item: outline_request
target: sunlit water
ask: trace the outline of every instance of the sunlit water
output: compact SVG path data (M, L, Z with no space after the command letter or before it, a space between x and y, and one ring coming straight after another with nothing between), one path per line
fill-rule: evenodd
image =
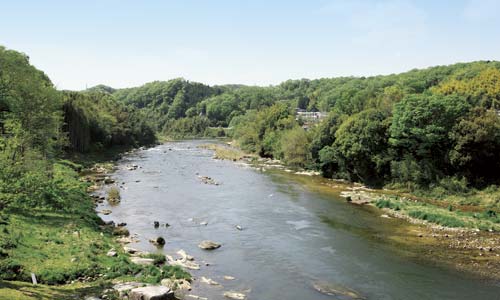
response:
M122 200L120 205L112 207L113 214L102 218L126 223L130 232L139 234L141 242L129 245L142 250L172 254L182 248L202 265L200 271L190 271L196 278L206 276L220 283L221 287L204 285L197 280L191 293L213 299L224 299L223 292L228 290L243 291L251 299L337 299L312 289L312 282L323 281L354 290L368 299L500 299L500 284L470 278L446 269L410 260L381 238L381 228L393 225L381 224L380 217L371 210L350 205L328 193L312 190L286 172L264 172L232 162L212 159L213 151L196 148L202 141L186 141L166 144L129 155L119 162L119 170L112 175L120 185L124 182L121 192ZM212 240L222 244L221 248L211 251L200 250L197 246L201 240ZM166 238L165 248L159 250L147 241L158 236ZM222 184L217 186L202 183L197 175L211 177ZM153 222L170 223L170 227L154 228ZM125 165L136 164L142 168L133 171L126 170ZM234 276L237 280L229 281L223 279L224 275ZM243 227L242 231L235 229L236 225ZM209 225L199 225L205 221Z

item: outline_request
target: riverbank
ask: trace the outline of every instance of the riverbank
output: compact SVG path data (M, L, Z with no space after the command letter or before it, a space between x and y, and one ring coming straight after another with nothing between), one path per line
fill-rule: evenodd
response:
M111 200L101 197L96 197L92 192L112 183L109 173L113 171L115 161L132 149L115 148L103 154L79 155L68 155L72 160L60 160L54 166L54 178L65 190L64 198L60 200L60 209L11 205L1 210L0 221L0 299L73 299L94 296L115 300L119 293L113 286L120 282L132 281L137 284L133 288L144 285L159 284L164 279L189 279L190 275L177 266L166 265L164 256L126 251L117 239L125 238L130 234L122 224L106 223L99 218L95 209L98 202Z
M313 185L310 181L305 182L310 188L314 185L324 186L345 199L347 205L370 206L382 218L403 220L408 223L400 223L397 234L389 238L391 242L400 243L403 248L415 248L420 257L410 254L415 259L430 262L460 270L487 279L500 280L500 221L496 215L498 201L492 200L498 191L481 191L469 197L457 195L445 197L439 200L415 195L396 190L371 189L359 184L350 183L340 180L332 180L320 178ZM215 151L214 159L227 159L253 167L262 171L277 169L288 173L306 177L320 174L313 171L291 169L276 160L259 158L254 155L246 154L231 144L213 144L202 146Z

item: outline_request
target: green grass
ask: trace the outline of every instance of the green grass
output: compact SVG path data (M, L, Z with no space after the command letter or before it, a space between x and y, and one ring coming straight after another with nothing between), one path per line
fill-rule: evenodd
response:
M441 212L427 212L420 210L412 210L408 212L408 215L414 218L425 220L430 222L448 227L466 227L466 223L459 218L451 215L447 215Z
M107 257L107 252L112 248L121 249L120 245L115 242L113 235L113 229L102 225L102 220L96 216L92 200L85 192L87 184L79 181L77 173L65 164L57 164L54 170L54 180L58 183L52 187L55 196L64 195L58 199L62 208L39 207L35 206L29 207L19 200L0 211L0 280L22 281L31 282L31 273L35 274L39 283L51 285L64 284L84 278L95 280L107 280L115 278L132 278L136 281L155 283L166 277L190 278L189 274L180 269L169 266L160 267L150 266L145 267L136 265L130 262L128 255L119 250L118 257ZM155 255L155 262L159 265L165 261L165 256ZM12 294L10 299L16 299L17 295ZM4 296L4 291L0 289L0 295Z
M154 260L153 264L157 266L164 264L166 262L166 258L165 255L157 253L147 253L149 254L142 256L145 258L150 258Z
M41 284L33 285L30 283L14 281L0 281L0 300L67 300L82 299L87 295L100 295L103 290L110 285L102 282L89 284L83 284L79 283L71 285L59 286L49 286Z
M474 211L463 211L450 204L446 207L439 206L424 202L416 202L405 198L393 197L386 197L374 201L375 207L389 209L397 211L416 219L424 220L430 223L436 224L448 227L460 228L475 228L483 230L489 230L500 231L500 219L499 215L495 209L487 208L480 212Z
M392 209L397 211L401 210L401 204L394 201L392 201L388 199L380 199L376 201L375 204L378 208L387 208Z

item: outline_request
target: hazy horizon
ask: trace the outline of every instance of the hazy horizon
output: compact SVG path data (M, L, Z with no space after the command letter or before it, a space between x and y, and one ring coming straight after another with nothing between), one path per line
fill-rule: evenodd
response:
M25 53L30 56L31 63L46 72L58 89L80 90L101 84L117 88L135 87L151 81L181 78L211 85L237 84L265 86L274 85L289 79L313 79L346 76L366 76L385 75L434 66L482 60L500 60L500 41L495 38L500 32L500 19L495 17L500 10L500 2L494 0L433 1L389 0L274 1L270 4L260 0L249 2L217 1L208 2L196 1L145 1L138 4L132 1L103 1L67 2L55 0L41 2L28 0L4 4L0 16L0 45Z

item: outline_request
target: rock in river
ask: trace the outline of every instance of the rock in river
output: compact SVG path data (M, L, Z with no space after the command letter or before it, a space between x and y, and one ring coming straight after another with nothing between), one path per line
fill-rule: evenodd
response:
M232 299L238 300L242 300L246 299L246 295L242 293L230 291L224 292L223 296Z
M211 285L220 285L219 283L209 278L203 276L200 278L202 283L205 283Z
M317 291L327 295L336 297L340 296L344 298L355 299L366 299L360 295L356 292L346 287L339 285L331 283L325 282L315 282L314 281L313 286Z
M175 300L174 292L170 288L163 286L148 286L146 287L142 287L133 289L130 291L129 298L131 300Z
M211 250L216 249L220 247L221 247L221 245L215 242L207 240L203 240L199 245L198 244L199 248L206 250Z

